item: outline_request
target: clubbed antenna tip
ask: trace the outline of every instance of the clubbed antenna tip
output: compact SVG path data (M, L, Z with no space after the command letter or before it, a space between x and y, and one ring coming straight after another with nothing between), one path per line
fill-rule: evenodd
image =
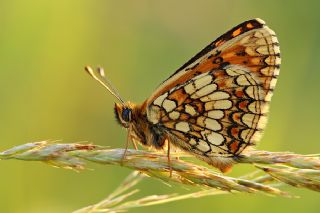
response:
M105 75L104 69L100 67L99 67L95 70L94 70L89 66L85 66L85 70L90 76L96 80L103 86L114 96L123 104L125 104L124 103L123 99L122 99L117 91L112 85L110 81L109 81Z

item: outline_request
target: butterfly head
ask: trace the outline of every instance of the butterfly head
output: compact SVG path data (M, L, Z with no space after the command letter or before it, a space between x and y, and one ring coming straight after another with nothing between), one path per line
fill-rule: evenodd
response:
M117 98L120 103L116 103L114 108L115 114L117 120L123 127L128 128L130 127L130 123L132 122L132 115L133 110L135 107L135 105L129 102L124 102L117 91L112 85L111 83L106 77L103 69L99 67L95 70L88 66L86 66L85 69L88 74L96 80L110 92L113 96Z
M115 114L115 116L117 120L123 127L128 128L129 128L130 123L132 120L132 111L133 107L130 102L126 102L128 103L122 104L116 103L114 108Z

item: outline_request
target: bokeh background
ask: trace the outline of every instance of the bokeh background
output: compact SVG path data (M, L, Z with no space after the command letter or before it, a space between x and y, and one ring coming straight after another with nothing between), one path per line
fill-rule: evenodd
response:
M215 0L177 1L164 0L160 1L74 0L65 1L61 0L52 1L32 0L28 1L10 0L0 0L0 151L23 143L48 139L61 139L65 142L90 141L96 144L118 147L124 147L126 132L116 124L113 113L114 98L82 71L85 64L105 66L108 76L126 100L141 102L150 95L157 85L198 51L221 34L243 21L257 17L263 18L277 34L281 45L282 61L281 73L271 106L271 113L266 132L258 148L273 151L284 151L288 150L300 153L320 153L319 127L320 113L319 109L320 69L320 5L319 1L278 1L274 0L262 1L220 1ZM108 195L130 171L124 168L90 165L95 170L78 173L50 167L41 163L17 161L0 161L0 212L18 212L33 213L68 212L99 201ZM188 200L157 206L135 209L130 212L215 212L319 212L320 193L284 187L302 198L294 199L242 194L217 196ZM186 189L182 187L168 187L156 180L149 179L139 185L142 195L159 194L175 192L186 193ZM249 168L238 165L230 175L244 174Z

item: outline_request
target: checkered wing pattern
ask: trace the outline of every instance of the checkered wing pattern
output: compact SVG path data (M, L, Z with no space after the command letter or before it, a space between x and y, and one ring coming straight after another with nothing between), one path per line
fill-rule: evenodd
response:
M183 143L183 146L197 154L210 157L230 157L238 155L248 146L254 144L258 141L265 126L269 104L279 71L280 61L280 54L279 45L274 32L266 26L262 20L254 19L245 22L235 27L210 44L180 68L176 72L160 85L154 94L147 100L146 109L148 121L160 127Z

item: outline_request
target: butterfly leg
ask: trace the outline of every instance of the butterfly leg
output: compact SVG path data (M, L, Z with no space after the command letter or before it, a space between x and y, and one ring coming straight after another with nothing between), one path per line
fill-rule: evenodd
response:
M125 159L129 145L130 138L130 134L128 133L131 131L128 131L126 143L124 153L123 151L123 155L121 160L121 164L122 166Z
M133 145L135 150L138 150L138 147L135 141L133 140L132 139L132 143Z
M170 154L170 142L171 141L167 140L168 145L167 152L168 163L170 175L171 178L172 176L172 168Z

